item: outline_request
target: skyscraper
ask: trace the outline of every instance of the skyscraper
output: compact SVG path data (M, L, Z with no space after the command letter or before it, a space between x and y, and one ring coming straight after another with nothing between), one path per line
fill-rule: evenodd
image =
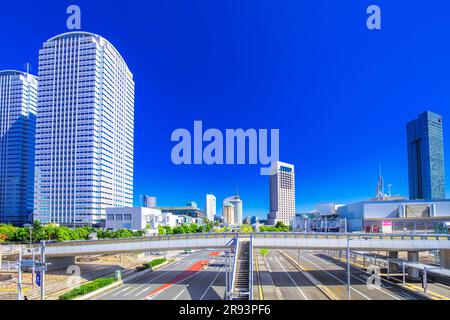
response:
M268 223L274 224L279 221L282 221L285 225L289 225L292 218L295 217L295 176L294 165L278 161L274 165L270 179L270 212L268 215Z
M224 224L229 225L233 225L235 224L234 219L234 207L231 203L227 202L224 202L223 205L222 210L222 214L224 222Z
M206 215L209 221L214 222L214 220L216 213L216 198L215 196L211 194L207 194L206 197Z
M34 218L46 223L53 222L71 226L90 225L103 225L107 208L132 206L133 190L134 101L134 85L133 76L123 58L113 45L99 35L78 31L58 35L45 42L39 53L39 81L37 126L36 130L35 203Z
M238 194L236 194L236 195L228 197L227 198L223 200L223 213L226 209L224 208L226 204L229 204L233 206L233 221L235 225L241 225L243 221L243 203Z
M157 198L153 196L143 195L142 194L140 198L141 206L144 207L153 208L157 206Z
M38 82L35 76L20 71L6 70L0 72L0 222L18 225L31 222L33 209L34 152L34 147Z
M443 139L442 116L433 112L427 111L420 114L417 119L412 121L407 124L407 139L408 161L409 191L409 196L411 200L416 199L445 199L445 184L444 161Z

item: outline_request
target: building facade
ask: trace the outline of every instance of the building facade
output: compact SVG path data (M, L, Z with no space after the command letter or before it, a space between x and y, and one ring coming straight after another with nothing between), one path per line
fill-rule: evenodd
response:
M223 223L226 225L233 225L235 224L234 219L234 207L231 203L227 202L224 202L223 205L222 211L223 219Z
M216 198L215 196L211 194L207 194L206 197L206 206L205 204L206 210L206 215L209 221L214 222L214 221L216 214Z
M229 223L227 224L240 225L243 223L243 203L238 194L233 196L227 197L223 202L223 213L225 210L225 205L229 204L233 206L233 218L228 221L233 221L233 223Z
M160 226L168 226L175 227L177 224L177 216L170 213L163 213L158 209L143 207L123 207L119 208L110 208L106 209L107 214L106 217L106 228L115 230L120 229L140 230L149 229L156 229Z
M397 200L375 201L364 201L348 204L338 208L337 213L339 217L347 219L347 230L350 232L356 231L375 232L390 232L397 233L410 232L431 233L435 232L442 233L450 221L450 200Z
M34 218L44 223L57 223L70 226L82 226L87 225L100 226L104 225L107 207L131 207L133 195L134 98L134 85L133 76L121 55L107 40L98 35L85 32L70 32L53 37L45 42L39 53L39 75L38 112L36 132L35 198Z
M407 124L407 139L408 161L409 191L409 196L411 200L418 199L445 199L445 182L444 159L443 137L442 116L433 112L427 111L418 116L418 118L412 121Z
M8 223L20 226L32 222L33 205L34 157L34 147L38 82L37 77L23 72L11 70L0 71L0 223Z
M141 206L144 207L153 208L157 206L157 198L153 196L143 195L142 194L140 198Z
M286 225L290 224L291 219L295 217L295 174L294 165L278 161L274 165L274 167L270 176L270 211L268 215L268 224L276 224L276 222L281 221Z

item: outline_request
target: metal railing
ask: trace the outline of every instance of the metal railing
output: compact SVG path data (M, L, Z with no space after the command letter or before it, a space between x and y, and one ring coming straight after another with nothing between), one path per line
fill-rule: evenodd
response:
M230 293L230 295L232 298L234 289L236 275L237 261L239 253L239 234L237 234L237 236L235 239L235 250L233 259L233 263L230 280L231 280Z
M252 234L258 238L295 238L318 239L347 239L349 236L353 239L363 239L365 240L370 239L393 240L433 240L450 241L450 234L413 234L409 233L399 234L384 234L362 233L321 233L299 232L258 232Z

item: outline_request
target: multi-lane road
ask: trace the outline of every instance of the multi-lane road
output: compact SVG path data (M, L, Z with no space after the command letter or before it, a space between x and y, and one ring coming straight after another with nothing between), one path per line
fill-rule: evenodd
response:
M161 268L129 282L125 281L123 285L96 298L102 300L141 300L145 299L152 300L220 300L224 298L225 290L225 259L222 252L204 250L193 252L189 254L179 254L180 259Z
M259 265L255 268L260 271L254 275L257 279L254 291L255 298L291 300L314 300L321 299L344 300L348 299L347 286L347 275L345 263L317 252L307 251L300 252L300 260L298 251L287 250L283 251L277 250L272 250L265 256L260 256L255 260ZM422 296L400 287L389 281L381 279L380 286L368 286L368 279L371 275L359 269L351 267L351 300L415 300L424 299ZM374 284L376 279L369 279L369 284Z
M254 291L253 295L255 300L348 300L346 263L318 251L270 250L265 256L255 249L254 254ZM223 252L208 250L203 250L185 254L178 254L175 261L155 271L147 272L144 276L130 281L126 281L121 286L94 298L102 300L218 300L224 299L226 278L225 271L225 258ZM351 271L351 300L419 300L425 297L385 279L381 279L380 286L368 286L375 281L372 276L361 269L352 266Z

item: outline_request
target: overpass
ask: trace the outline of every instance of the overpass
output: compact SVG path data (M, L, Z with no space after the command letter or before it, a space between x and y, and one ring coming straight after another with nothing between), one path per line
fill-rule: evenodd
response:
M378 251L418 251L441 250L450 250L450 235L390 234L344 233L292 233L267 232L244 234L232 233L215 233L181 234L162 236L92 240L80 241L51 242L46 244L46 257L78 256L80 255L126 253L139 252L158 250L158 251L192 249L221 248L227 248L232 240L238 237L252 237L253 248L318 250L325 249L333 249L342 250L347 248L347 241L351 250Z

